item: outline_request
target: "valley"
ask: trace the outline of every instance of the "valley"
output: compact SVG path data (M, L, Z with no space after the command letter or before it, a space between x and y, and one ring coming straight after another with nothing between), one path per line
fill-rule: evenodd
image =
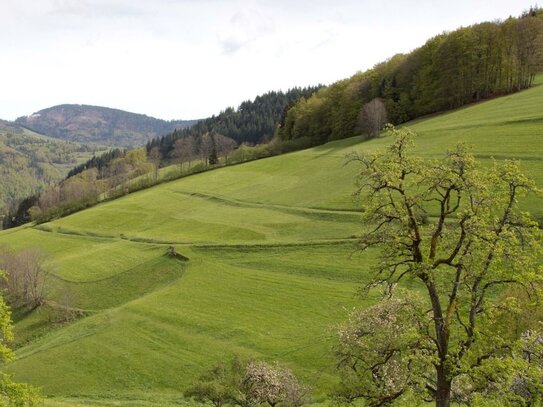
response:
M324 402L337 380L331 348L334 341L334 328L353 307L372 303L372 298L356 296L357 289L368 280L368 271L376 259L373 252L357 253L355 243L360 231L360 203L352 199L357 166L346 164L346 155L353 151L367 152L380 150L391 142L386 136L363 142L362 137L353 137L292 153L208 171L146 189L42 225L31 224L0 232L0 243L16 248L40 247L52 258L48 279L49 292L48 305L23 315L15 315L16 359L8 368L18 380L40 386L50 406L75 405L171 405L181 402L183 389L213 364L236 354L284 363L313 388L313 402ZM489 167L494 159L514 158L521 160L522 169L543 186L542 128L543 82L541 75L528 90L404 124L418 133L415 152L422 157L439 159L459 141L471 145L477 159ZM83 317L69 323L50 323L68 291L70 299L69 307L81 311ZM520 204L541 221L543 214L540 197L529 196ZM166 255L171 245L189 261Z

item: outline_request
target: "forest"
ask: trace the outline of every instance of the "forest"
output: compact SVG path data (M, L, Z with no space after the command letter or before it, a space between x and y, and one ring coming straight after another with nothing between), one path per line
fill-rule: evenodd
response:
M257 97L252 101L245 101L236 109L228 108L216 116L200 121L192 127L178 130L163 137L150 141L147 146L149 152L153 147L158 146L163 156L167 157L172 150L176 139L190 137L197 140L206 133L215 134L221 134L236 141L238 145L244 143L251 145L259 144L268 141L273 137L278 123L288 110L302 98L307 98L323 87L319 85L311 87L290 89L286 92L278 91L272 91Z
M286 92L278 91L272 91L256 97L253 101L245 101L236 109L229 107L216 116L199 121L193 126L176 130L161 137L156 138L148 142L146 147L148 152L157 147L161 158L167 162L174 162L176 153L179 159L179 152L174 152L176 140L186 139L185 144L189 145L192 151L185 151L185 156L199 155L198 151L206 148L206 141L201 137L208 134L213 142L218 137L224 139L224 137L234 140L235 145L245 144L254 145L268 141L273 137L278 123L285 115L287 110L293 106L300 98L308 97L322 87L320 86L301 88L293 88ZM115 149L107 153L92 158L86 162L73 168L68 175L67 179L89 168L103 169L112 160L122 155L121 150Z
M357 73L351 77L321 89L309 98L304 98L289 110L279 125L278 136L284 140L310 136L314 144L350 137L358 133L365 133L371 137L371 131L364 131L367 126L367 120L362 113L365 106L376 99L385 106L387 122L398 124L426 115L463 106L470 103L526 89L532 85L536 74L543 66L543 14L540 9L532 9L525 12L518 18L509 18L505 21L485 22L435 36L420 47L407 54L398 54L366 71Z
M368 138L375 137L386 123L399 124L427 115L464 106L468 104L529 88L543 65L543 12L536 8L524 12L521 16L503 21L485 22L438 35L410 53L396 55L366 71L330 85L291 89L287 92L273 91L244 102L237 109L228 108L217 115L148 142L144 150L139 149L126 151L114 149L100 156L95 156L71 170L66 181L22 202L20 206L15 206L3 223L4 228L16 226L32 219L43 221L93 205L100 200L100 195L109 190L115 195L155 184L158 180L158 169L169 164L179 164L179 175L197 172L218 164L221 156L225 165L279 154L361 134ZM147 171L154 172L154 176L134 187L128 180L142 175ZM67 185L78 185L76 194L64 191ZM35 205L40 209L32 217L29 211ZM45 199L53 191L55 199ZM184 162L189 167L183 172ZM199 164L191 168L192 161Z

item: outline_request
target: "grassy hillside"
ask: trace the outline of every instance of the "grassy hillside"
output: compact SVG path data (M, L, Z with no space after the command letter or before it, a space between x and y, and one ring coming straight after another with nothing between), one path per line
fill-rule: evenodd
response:
M151 188L38 227L26 227L0 232L0 242L16 247L39 246L48 251L55 262L49 279L52 303L61 301L63 291L72 293L71 306L85 312L86 317L68 325L51 328L52 310L44 308L17 318L18 358L10 367L18 379L42 386L44 394L60 397L53 405L72 405L76 403L92 405L148 405L164 401L165 406L178 400L184 387L207 367L236 353L285 363L315 388L321 398L335 381L330 350L333 326L345 317L348 308L364 302L354 294L374 260L372 254L353 255L353 236L359 231L357 206L351 198L356 167L344 165L346 154L354 150L367 151L385 146L390 140L385 137L362 143L357 137L294 153L203 173ZM543 186L543 85L522 92L409 124L420 134L416 148L420 155L439 158L458 141L468 142L482 161L490 166L492 157L499 159L513 157L522 159L524 169ZM539 217L543 216L541 201L533 197L522 203ZM185 262L164 255L171 244L191 261Z

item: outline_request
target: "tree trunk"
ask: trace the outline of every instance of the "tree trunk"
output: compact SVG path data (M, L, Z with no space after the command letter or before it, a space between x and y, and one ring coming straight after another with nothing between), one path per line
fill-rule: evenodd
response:
M451 381L448 377L446 370L443 366L444 361L441 361L442 364L436 367L437 373L437 378L436 401L436 407L450 407L451 400Z

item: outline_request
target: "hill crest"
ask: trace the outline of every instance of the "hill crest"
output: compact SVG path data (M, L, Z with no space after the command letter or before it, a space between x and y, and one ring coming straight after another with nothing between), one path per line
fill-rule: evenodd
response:
M172 132L176 129L181 129L196 123L196 120L176 120L168 121L141 114L124 111L119 109L81 104L62 104L37 111L30 115L17 118L15 124L36 132L67 141L83 143L89 143L126 148L141 146L153 138Z

